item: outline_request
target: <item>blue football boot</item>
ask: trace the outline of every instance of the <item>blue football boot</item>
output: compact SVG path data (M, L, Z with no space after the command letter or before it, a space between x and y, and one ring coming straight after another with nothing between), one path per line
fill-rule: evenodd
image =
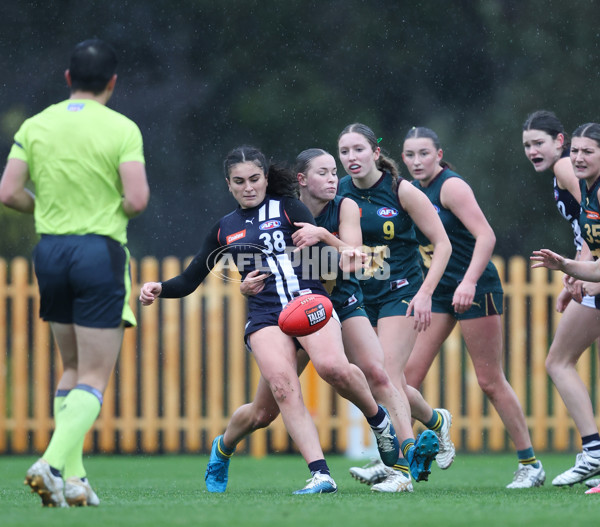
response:
M330 475L322 474L319 472L315 472L311 478L307 481L307 485L303 488L293 492L294 495L312 494L333 493L337 493L337 485Z
M436 433L430 430L426 430L417 437L414 445L408 450L407 460L409 463L411 473L415 481L427 481L431 470L431 465L439 451L439 443Z
M219 442L223 437L222 435L217 437L213 440L209 462L205 474L205 481L208 492L221 493L225 492L228 480L228 472L230 457L223 453L219 448Z

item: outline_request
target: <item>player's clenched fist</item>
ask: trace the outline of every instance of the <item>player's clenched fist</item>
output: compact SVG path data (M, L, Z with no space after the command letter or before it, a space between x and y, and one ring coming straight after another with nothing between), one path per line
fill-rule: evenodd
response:
M144 306L151 305L154 301L160 294L162 290L162 285L158 282L148 282L142 285L139 299Z

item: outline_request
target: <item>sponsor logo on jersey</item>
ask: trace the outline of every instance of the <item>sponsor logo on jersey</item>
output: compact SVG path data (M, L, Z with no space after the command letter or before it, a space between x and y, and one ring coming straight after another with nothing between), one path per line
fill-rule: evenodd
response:
M246 229L237 232L227 236L226 238L226 242L228 245L236 241L245 237L246 235Z
M398 211L396 209L388 207L383 207L379 209L378 208L377 215L383 218L389 218L394 217L398 215Z
M591 220L600 220L600 213L590 210L585 210L586 217Z
M277 228L281 226L281 222L278 220L269 220L264 222L259 225L259 229L264 231L265 230L271 230Z

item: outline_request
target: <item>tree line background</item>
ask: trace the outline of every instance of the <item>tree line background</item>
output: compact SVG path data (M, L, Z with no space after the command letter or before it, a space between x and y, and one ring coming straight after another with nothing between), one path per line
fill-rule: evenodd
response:
M600 31L598 21L600 2L593 0L398 0L378 1L356 0L196 0L18 1L4 2L0 10L0 61L3 80L0 95L0 155L6 159L15 133L24 119L69 96L63 77L73 45L86 38L99 37L114 45L119 57L117 88L109 106L135 120L144 136L147 171L152 193L148 210L129 224L129 245L133 256L189 256L197 251L208 227L236 206L223 180L222 161L229 150L241 144L255 144L274 160L292 163L297 153L306 148L321 147L335 155L338 134L349 122L362 121L375 131L385 152L398 161L404 176L408 175L401 161L402 140L411 126L428 126L438 132L446 158L471 185L497 236L496 255L525 255L543 246L568 254L574 253L569 225L558 214L553 199L551 174L536 174L522 150L521 127L528 113L540 109L554 110L569 132L583 122L600 121ZM32 218L0 207L0 257L29 256L36 241Z

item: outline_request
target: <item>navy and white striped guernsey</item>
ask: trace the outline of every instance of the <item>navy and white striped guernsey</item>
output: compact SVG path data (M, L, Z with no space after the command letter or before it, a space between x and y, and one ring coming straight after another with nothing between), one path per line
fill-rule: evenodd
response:
M219 261L226 266L236 266L243 279L253 270L258 269L262 272L270 273L261 292L248 298L248 311L252 313L261 312L278 313L295 296L304 292L327 294L319 279L320 269L310 264L298 254L291 252L295 249L291 234L298 229L293 222L302 222L315 224L314 219L306 206L295 198L268 195L258 206L246 209L238 208L218 221L209 232L203 246L182 274L163 283L161 297L174 298L185 296L195 290ZM303 251L303 256L307 256L308 251Z

